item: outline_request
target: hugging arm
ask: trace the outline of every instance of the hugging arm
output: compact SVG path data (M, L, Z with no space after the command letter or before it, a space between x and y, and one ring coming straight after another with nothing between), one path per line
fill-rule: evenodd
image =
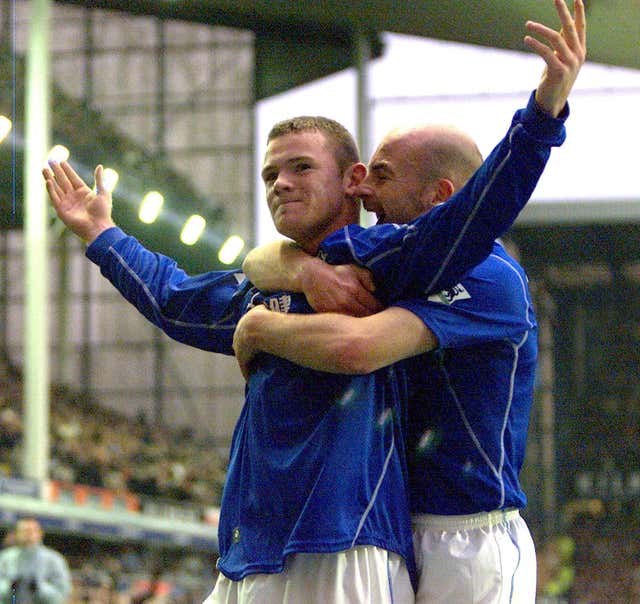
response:
M234 338L234 350L244 376L249 376L251 359L258 352L265 352L285 358L292 362L320 371L345 374L366 374L403 359L435 348L438 344L436 336L415 314L403 308L393 307L368 317L355 317L334 313L326 313L305 315L274 312L262 307L256 307L244 316L238 324Z
M253 249L246 257L243 263L243 271L254 285L262 291L267 292L282 290L304 293L311 307L317 312L338 312L356 316L365 316L382 310L383 306L374 295L375 287L372 276L369 271L354 264L336 265L329 265L317 257L308 254L294 242L286 241L277 241Z

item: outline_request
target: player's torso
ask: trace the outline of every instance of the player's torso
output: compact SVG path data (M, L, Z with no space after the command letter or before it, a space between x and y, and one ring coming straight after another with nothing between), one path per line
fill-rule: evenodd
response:
M403 372L387 370L364 376L335 375L306 369L271 355L261 354L257 359L246 389L246 401L234 433L231 456L220 524L221 570L235 579L251 568L260 568L262 572L278 572L284 555L297 551L338 551L360 543L370 543L409 556L411 549L406 492L406 465L403 446L406 385ZM303 296L284 294L265 298L256 292L247 294L248 304L264 303L273 310L285 312L310 312Z
M442 312L436 323L441 334L450 339L445 347L407 362L412 388L409 409L407 452L410 474L412 508L413 512L439 514L468 514L504 507L522 507L526 500L517 478L523 461L534 383L537 353L537 328L524 272L499 248L497 253L471 272L459 285L433 297L443 299L441 303L457 305L457 313L452 316Z

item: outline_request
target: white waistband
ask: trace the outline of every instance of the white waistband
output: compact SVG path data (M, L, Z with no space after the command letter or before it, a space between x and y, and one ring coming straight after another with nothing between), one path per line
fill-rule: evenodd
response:
M448 515L416 514L412 515L412 520L413 524L426 528L440 530L458 530L472 528L488 527L512 520L519 517L519 509L508 508L510 509L498 510L466 515Z

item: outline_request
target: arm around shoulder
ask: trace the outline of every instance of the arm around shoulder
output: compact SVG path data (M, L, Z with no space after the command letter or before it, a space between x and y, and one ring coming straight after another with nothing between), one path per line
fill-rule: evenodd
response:
M393 307L367 317L352 317L335 313L325 313L310 315L288 314L269 311L265 308L255 309L246 315L238 325L234 340L234 347L239 358L247 358L241 350L251 350L249 357L259 351L279 356L297 364L313 369L332 373L353 374L366 374L403 359L432 349L437 346L437 338L416 315L402 308Z

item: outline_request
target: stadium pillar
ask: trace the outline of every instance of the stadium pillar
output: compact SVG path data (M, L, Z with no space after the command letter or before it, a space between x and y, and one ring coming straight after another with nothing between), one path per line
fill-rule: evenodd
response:
M543 526L545 537L549 537L554 534L557 529L558 514L556 475L555 405L554 388L555 384L554 323L554 302L549 292L542 285L539 295L538 315L539 331L539 358L538 362L541 429L542 493L543 517Z
M23 476L44 481L48 476L49 438L49 336L47 259L48 241L48 207L41 174L50 144L50 84L49 29L50 0L32 0L26 66L25 133L26 137L24 167L25 199L24 237L25 247L24 378L24 443Z
M370 146L370 126L371 122L370 115L369 71L369 64L372 53L370 39L361 31L355 31L353 39L356 73L356 99L357 141L362 160L366 162L371 151ZM370 226L370 215L361 207L360 221L363 226Z

